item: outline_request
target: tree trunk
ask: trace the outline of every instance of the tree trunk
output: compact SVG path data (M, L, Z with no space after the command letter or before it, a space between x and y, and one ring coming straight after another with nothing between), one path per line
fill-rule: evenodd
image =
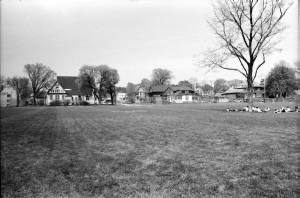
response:
M251 76L247 78L247 96L249 107L249 111L252 111L253 103L253 83L252 76Z
M18 90L16 94L17 96L17 102L16 106L19 107L20 99L20 95Z
M111 105L114 105L114 101L113 90L111 88L110 92L111 100Z
M101 86L99 89L98 95L99 93L99 98L98 101L99 99L99 104L101 104L102 99L101 90Z
M36 104L36 93L34 91L33 96L33 102L35 106Z

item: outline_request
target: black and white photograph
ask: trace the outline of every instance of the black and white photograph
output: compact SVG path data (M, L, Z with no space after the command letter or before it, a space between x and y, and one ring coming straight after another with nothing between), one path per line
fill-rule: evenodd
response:
M0 118L1 140L1 198L295 198L300 196L299 175L299 154L300 54L299 11L300 5L298 0L0 0L0 62L1 114Z

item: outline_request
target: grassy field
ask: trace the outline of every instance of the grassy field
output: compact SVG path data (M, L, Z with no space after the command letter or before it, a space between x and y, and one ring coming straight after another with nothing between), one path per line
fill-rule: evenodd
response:
M288 113L276 114L272 112L264 113L226 112L225 108L231 104L200 104L196 105L157 105L135 106L92 106L1 108L1 197L144 197L149 198L162 197L297 197L300 191L298 183L298 165L299 140L297 136L297 123L300 113ZM281 105L276 103L272 105L272 109Z

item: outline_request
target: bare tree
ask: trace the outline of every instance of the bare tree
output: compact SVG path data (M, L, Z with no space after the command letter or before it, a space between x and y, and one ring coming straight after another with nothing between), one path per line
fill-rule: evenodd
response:
M194 90L196 90L198 82L198 79L195 77L191 77L191 79L190 77L188 81L194 86L192 86Z
M8 78L6 83L15 89L17 97L17 102L16 106L19 107L20 101L20 99L24 99L28 97L29 97L30 93L29 83L29 79L25 77L14 77L12 78Z
M169 84L171 79L173 78L172 73L172 72L166 69L157 68L153 70L152 75L152 84L155 85L164 85Z
M117 70L115 69L111 69L105 74L104 79L105 83L105 87L109 93L111 97L111 103L113 106L116 100L116 85L119 81L119 75Z
M36 98L42 90L49 89L52 84L54 83L56 74L51 68L40 63L35 63L37 64L28 64L24 66L25 71L29 77L31 84L33 95L33 100L35 106L36 104Z
M209 23L210 26L219 40L218 45L216 49L208 50L206 56L202 61L203 66L211 68L220 68L238 72L246 78L247 82L249 103L252 103L253 87L253 83L259 70L265 64L265 56L272 52L279 39L274 39L286 28L282 23L283 18L292 4L287 2L287 0L221 0L214 9L214 18ZM232 66L232 61L229 62L230 58L232 60L236 60L238 64L236 66Z

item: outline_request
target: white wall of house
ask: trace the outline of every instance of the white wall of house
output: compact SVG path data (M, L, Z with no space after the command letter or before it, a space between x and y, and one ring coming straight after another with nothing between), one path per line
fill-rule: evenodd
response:
M185 102L193 102L192 95L183 95L182 97L182 101Z
M126 101L127 93L123 93L119 92L118 94L117 92L116 98L117 102L125 102Z
M60 100L58 101L65 102L69 101L69 104L77 104L80 102L79 95L67 95L66 90L65 90L57 83L48 93L46 99L46 104L48 105L53 101ZM81 101L85 101L90 103L91 104L97 104L98 101L96 100L94 96L81 96Z
M58 100L62 102L69 102L69 104L78 104L80 102L79 95L74 95L70 96L65 94L61 94L57 93L58 94L47 94L46 103L48 105L53 101ZM91 104L98 104L98 101L92 96L81 96L81 101L85 101L90 103Z
M17 96L16 92L13 88L7 87L3 89L1 93L1 107L14 106L16 106L17 102Z

